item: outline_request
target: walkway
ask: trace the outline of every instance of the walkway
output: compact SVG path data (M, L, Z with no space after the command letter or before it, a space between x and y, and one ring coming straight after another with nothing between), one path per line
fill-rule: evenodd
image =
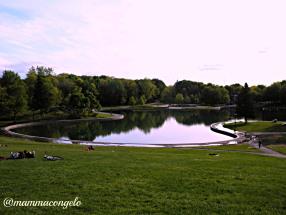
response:
M266 147L262 146L259 148L258 142L254 140L250 141L249 142L249 143L251 146L256 148L263 152L264 155L269 156L282 158L286 158L286 155L280 153L272 150Z

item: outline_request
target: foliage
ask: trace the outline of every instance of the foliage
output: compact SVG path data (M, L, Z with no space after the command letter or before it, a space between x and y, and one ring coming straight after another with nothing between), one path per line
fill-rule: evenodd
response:
M147 102L146 101L145 95L141 95L143 96L140 96L139 101L139 105L143 105Z
M134 96L131 96L129 99L128 104L132 106L136 105L136 100Z
M284 126L282 122L276 122L276 123L268 121L259 121L255 122L250 122L246 124L241 122L233 123L228 123L224 125L224 126L233 130L236 130L250 132L286 132L286 126Z
M32 99L31 109L34 110L39 110L43 113L49 111L50 108L58 104L59 99L60 95L58 88L54 85L51 78L49 74L49 70L45 71L46 70L39 69L37 72L37 78L34 89Z
M246 123L248 122L248 118L249 118L253 117L254 113L254 106L252 96L250 92L250 88L249 88L247 83L245 83L244 87L240 93L238 97L237 110L238 117L239 116L244 117Z
M0 94L0 99L1 113L2 111L5 113L12 114L15 121L18 113L23 112L27 107L27 95L25 85L24 83L17 74L11 71L4 71L4 72L1 79Z
M161 94L161 101L165 103L173 103L174 99L174 96L175 92L173 87L168 87L164 88L164 89Z
M229 85L225 87L211 84L207 84L186 80L178 81L172 86L166 86L162 80L156 79L141 79L137 80L123 79L105 76L79 76L71 74L54 74L53 69L45 67L31 67L27 73L27 77L23 80L13 71L5 71L0 79L0 113L8 118L24 114L28 111L46 113L57 109L73 115L82 115L90 114L104 106L142 105L148 103L159 102L167 104L177 103L182 104L198 104L213 105L238 104L238 112L243 115L250 117L253 102L259 105L286 105L286 81L276 82L268 87L263 85L251 86L246 94L245 88L238 84ZM243 105L247 101L251 108L247 110Z
M175 98L176 105L177 104L182 104L184 102L184 98L182 94L180 93L178 93Z
M212 85L205 86L202 92L201 99L202 103L204 103L210 105L221 104L225 104L229 103L230 100L228 92L225 88Z

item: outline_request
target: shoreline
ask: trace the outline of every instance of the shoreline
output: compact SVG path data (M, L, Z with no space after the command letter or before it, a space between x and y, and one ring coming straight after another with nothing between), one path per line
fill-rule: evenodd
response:
M19 133L12 131L13 129L25 127L30 126L35 126L45 124L49 124L57 122L63 122L61 123L70 122L84 121L97 120L101 121L120 120L124 118L124 115L111 113L113 117L105 118L91 118L79 119L57 120L52 120L36 122L23 123L11 125L1 128L2 133L7 136L16 137L31 140L43 142L49 142L61 144L74 144L89 145L112 146L118 146L141 147L154 147L177 148L195 147L206 146L216 146L223 145L236 144L242 142L243 140L242 136L234 134L220 132L218 126L221 123L215 123L210 126L210 130L232 137L232 139L227 140L210 142L190 143L129 143L107 142L86 141L82 140L62 140L58 138L53 138L37 136L28 135Z

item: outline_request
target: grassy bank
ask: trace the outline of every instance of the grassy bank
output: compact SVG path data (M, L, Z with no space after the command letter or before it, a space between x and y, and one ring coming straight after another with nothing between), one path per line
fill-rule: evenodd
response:
M284 144L285 145L281 145L275 144L277 145L270 145L266 147L273 149L275 151L277 151L283 154L286 154L286 145Z
M226 214L281 214L286 213L286 167L284 159L274 158L235 152L218 152L219 156L209 156L210 151L204 151L184 149L162 149L111 147L96 147L95 151L87 152L81 145L59 145L48 143L39 143L4 137L0 137L0 144L6 144L8 147L0 147L0 156L7 156L10 151L31 150L36 150L36 159L26 160L4 160L0 161L1 178L0 183L0 214L148 214L152 213L163 214L209 214L213 213ZM2 202L4 198L9 197L19 200L73 200L77 195L82 202L82 206L65 209L51 207L47 208L36 207L22 208L18 207L4 208ZM63 161L44 161L42 158L46 150L50 154L64 157Z
M247 124L243 123L245 122L233 123L226 124L223 126L233 130L243 131L250 132L286 132L286 126L282 124L285 124L281 122L275 122L277 123L265 121L258 121L256 122L248 122Z
M213 149L224 150L234 151L238 151L255 152L260 152L259 150L249 145L249 144L244 143L242 144L229 145L215 146L208 146L203 148Z
M69 119L73 119L76 117L73 117L65 112L61 111L52 111L54 112L50 112L43 115L36 114L34 117L30 113L25 115L23 115L16 120L17 121L6 119L1 119L0 117L0 127L2 127L13 124L17 123L30 122L34 121L51 120L58 120ZM82 118L108 118L112 116L110 113L107 113L97 112L95 113L90 113L89 115L81 117Z

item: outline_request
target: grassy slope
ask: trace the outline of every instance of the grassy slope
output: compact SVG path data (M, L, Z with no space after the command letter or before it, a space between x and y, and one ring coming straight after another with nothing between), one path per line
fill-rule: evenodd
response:
M286 145L268 145L270 146L266 146L272 149L281 153L286 154Z
M261 156L230 152L220 152L218 157L209 155L209 151L202 151L182 149L161 149L139 148L109 147L96 147L95 151L89 152L83 150L83 146L75 145L58 145L46 143L38 143L0 137L0 144L7 144L8 147L0 147L0 156L8 155L10 151L28 150L35 149L37 153L37 158L29 160L14 160L0 161L0 171L1 175L0 186L0 214L116 214L144 214L153 213L176 214L209 214L213 213L228 214L239 214L246 213L251 214L286 213L286 160ZM4 198L11 197L17 200L73 200L77 195L83 203L82 207L64 210L60 208L4 208L2 202ZM65 160L52 162L41 160L45 151L53 155L63 156Z
M233 130L245 131L250 132L286 132L286 126L282 126L283 123L279 122L275 123L271 122L264 122L258 121L260 122L250 122L246 124L244 123L236 123L236 126L234 123L226 124L224 126Z
M214 149L226 150L235 151L246 151L255 152L259 152L261 151L253 147L248 144L237 144L233 145L229 145L215 146L209 146L205 148Z
M56 112L52 112L44 115L42 119L38 114L34 119L34 120L38 121L41 120L57 120L68 119L72 119L69 115L63 112L60 111ZM27 122L33 121L32 115L27 115L20 118L20 116L15 123L14 120L7 120L0 119L0 127L3 127L11 124ZM108 118L112 116L110 113L103 113L99 112L101 113L92 113L85 117L86 118L92 117L101 118ZM84 118L83 116L82 118Z

